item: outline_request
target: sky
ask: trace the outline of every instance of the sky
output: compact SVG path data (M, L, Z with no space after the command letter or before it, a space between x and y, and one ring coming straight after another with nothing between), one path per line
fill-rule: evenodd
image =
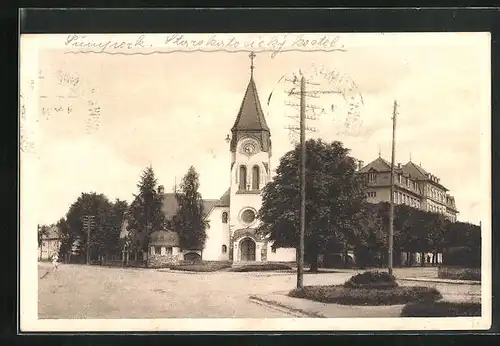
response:
M218 199L229 187L230 158L229 145L225 140L236 118L250 75L248 51L215 52L170 52L166 54L70 54L59 36L57 43L44 45L44 37L30 37L21 48L22 95L29 103L28 120L23 118L30 130L24 135L34 146L21 153L21 195L30 202L31 219L39 223L53 223L65 215L69 207L83 191L103 193L111 199L119 198L131 201L142 171L151 164L166 192L172 191L175 182L179 182L192 164L200 175L200 188L203 198ZM339 34L344 51L306 51L256 52L254 78L270 130L273 149L272 167L276 167L281 156L292 148L293 139L286 127L298 125L294 117L299 110L285 104L299 102L285 92L294 86L280 78L293 75L300 69L311 83L308 88L322 90L349 89L347 100L338 94L323 94L318 98L308 98L308 104L326 109L316 120L308 120L307 125L318 129L306 136L342 141L355 157L367 163L381 155L390 162L393 102L398 101L395 162L407 163L410 159L438 177L456 199L460 221L480 222L480 210L489 199L480 185L485 173L486 154L481 148L481 142L489 139L489 133L484 132L484 123L490 121L490 79L489 36L482 34L451 33L447 34ZM315 72L320 66L323 71L335 71L337 78L333 81ZM33 90L26 86L31 78L36 82ZM350 106L358 109L357 117L348 111ZM96 106L99 114L89 115ZM346 119L353 125L346 129ZM243 35L232 35L244 41Z

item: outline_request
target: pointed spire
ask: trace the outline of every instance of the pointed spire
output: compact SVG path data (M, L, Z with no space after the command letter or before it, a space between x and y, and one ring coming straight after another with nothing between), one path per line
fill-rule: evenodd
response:
M251 60L250 71L251 69L251 78L253 78L254 63L254 59L256 56L256 54L252 51L249 55L249 56Z
M378 153L379 158L381 158L381 149L379 144Z
M409 155L409 161L412 162L412 154L410 150Z

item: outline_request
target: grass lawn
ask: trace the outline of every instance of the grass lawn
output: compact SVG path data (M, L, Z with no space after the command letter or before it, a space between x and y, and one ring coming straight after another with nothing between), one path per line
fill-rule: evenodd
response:
M401 317L464 317L481 316L481 304L479 303L463 302L461 303L447 302L422 303L421 302L406 304L402 311Z
M325 303L334 303L344 305L362 305L367 306L390 305L396 305L419 301L422 302L435 302L443 297L435 288L414 286L404 286L388 288L349 288L342 285L332 285L330 286L306 286L301 289L295 289L289 292L290 297L307 299Z

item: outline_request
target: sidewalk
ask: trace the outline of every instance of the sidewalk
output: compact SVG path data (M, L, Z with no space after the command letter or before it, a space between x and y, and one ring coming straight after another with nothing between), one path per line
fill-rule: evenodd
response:
M249 297L252 302L285 312L296 317L323 318L376 317L381 318L400 317L404 305L374 306L365 306L343 305L331 303L323 303L305 299L288 297L287 292L273 292L275 293L253 295ZM442 292L444 298L440 301L453 302L475 302L480 303L481 297L475 294L453 294Z

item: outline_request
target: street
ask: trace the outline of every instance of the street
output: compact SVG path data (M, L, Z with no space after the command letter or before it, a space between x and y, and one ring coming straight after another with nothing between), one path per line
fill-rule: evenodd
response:
M64 264L56 271L38 280L39 294L38 310L40 318L82 319L87 318L281 318L293 317L287 314L253 303L248 299L250 295L277 292L287 292L296 286L296 273L262 272L245 273L227 272L198 273L186 272L171 272L167 270L129 268L115 268ZM355 272L343 271L304 275L304 285L318 285L341 284ZM445 296L461 295L480 291L480 286L465 285L433 284ZM400 277L430 276L436 268L403 268L395 270L395 274ZM39 264L39 278L52 268L49 264Z

